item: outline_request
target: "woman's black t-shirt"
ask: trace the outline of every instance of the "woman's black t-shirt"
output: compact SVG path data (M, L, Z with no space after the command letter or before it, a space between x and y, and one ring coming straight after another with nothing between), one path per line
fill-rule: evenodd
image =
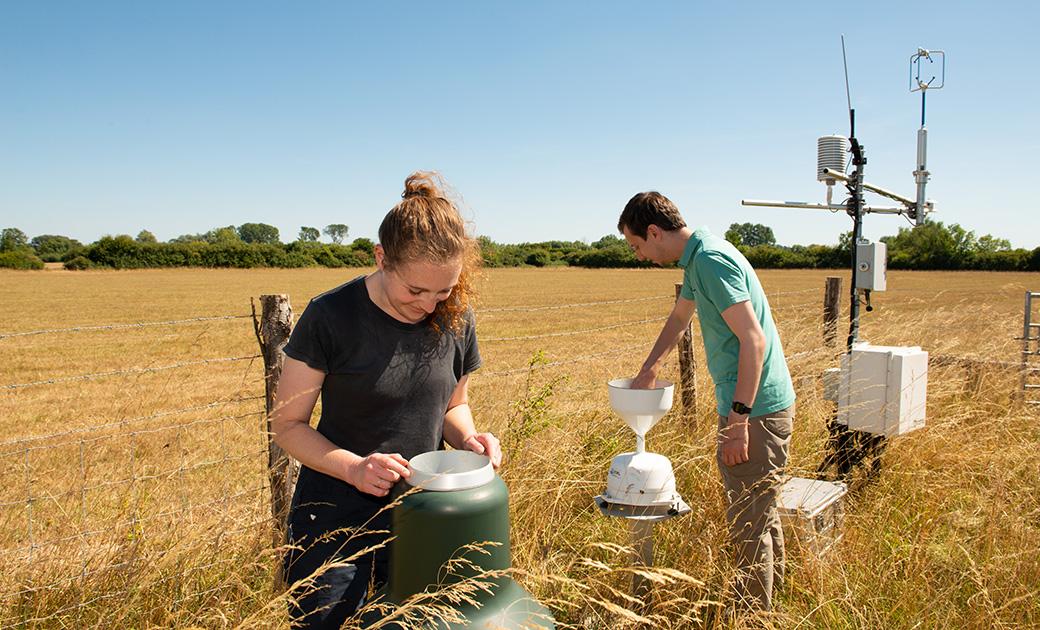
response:
M464 328L457 333L436 330L426 321L411 325L394 319L370 300L364 275L314 298L300 317L285 348L286 355L326 373L321 392L322 408L317 430L336 445L363 457L374 452L399 453L406 459L442 447L444 416L451 396L461 378L478 368L481 362L472 313L467 313ZM376 503L386 502L360 493L342 480L302 467L294 504L317 501L339 503L335 494L361 496Z

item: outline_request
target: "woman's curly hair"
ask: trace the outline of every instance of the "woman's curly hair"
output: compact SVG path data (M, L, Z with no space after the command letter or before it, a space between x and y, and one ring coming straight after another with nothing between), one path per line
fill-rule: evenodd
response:
M482 260L478 242L467 233L466 225L454 203L446 197L444 181L434 172L417 171L407 177L401 201L388 212L380 225L378 234L384 253L384 266L390 269L403 264L419 260L438 264L460 261L462 266L460 277L450 296L438 304L430 320L435 329L445 328L453 332L461 331L465 321L465 313L470 308L475 297L475 276Z

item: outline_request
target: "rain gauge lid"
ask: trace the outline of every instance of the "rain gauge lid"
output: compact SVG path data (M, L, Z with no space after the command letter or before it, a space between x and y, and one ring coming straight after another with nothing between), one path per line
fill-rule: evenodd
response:
M432 491L454 491L476 488L492 481L496 475L489 457L465 450L453 450L451 451L430 451L411 458L408 468L411 474L406 480L409 485Z

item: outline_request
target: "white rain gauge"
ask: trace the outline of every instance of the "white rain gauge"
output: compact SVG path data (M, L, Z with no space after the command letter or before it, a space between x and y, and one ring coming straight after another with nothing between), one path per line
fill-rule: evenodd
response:
M674 384L658 379L654 389L631 389L632 378L610 380L608 387L611 407L635 434L635 450L614 456L609 469L605 493L594 499L604 515L628 519L636 563L652 567L653 543L652 528L654 523L687 513L691 510L676 490L675 478L670 460L663 455L646 451L646 434L671 408L673 402ZM644 595L650 584L638 574L633 574L633 591L638 595Z
M861 300L871 312L870 292L886 290L886 249L884 243L872 243L862 237L862 217L867 214L904 215L916 226L925 222L935 204L924 195L930 174L927 167L926 93L944 87L945 51L919 48L910 58L910 92L921 93L921 124L917 134L917 157L913 173L917 192L912 199L864 181L865 152L855 136L855 112L852 108L843 36L842 47L850 125L850 137L834 135L820 137L817 142L817 180L827 185L825 203L815 203L743 199L741 205L837 211L845 211L853 220L852 277L850 296L850 327L847 342L847 354L838 373L841 395L837 396L838 410L830 426L834 453L829 453L820 468L821 473L835 463L843 477L868 457L872 459L872 476L879 472L879 454L887 438L924 426L924 400L927 388L927 353L916 347L904 348L871 346L859 340L859 311ZM896 206L877 206L864 204L864 190L898 202ZM848 191L843 203L833 203L833 186L840 181ZM852 403L862 397L873 399L874 405ZM901 380L890 378L894 370L907 376ZM853 170L849 174L847 158L851 152Z

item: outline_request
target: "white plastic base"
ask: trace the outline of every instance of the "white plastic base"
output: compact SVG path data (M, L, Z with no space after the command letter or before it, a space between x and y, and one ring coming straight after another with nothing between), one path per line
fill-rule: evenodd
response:
M607 489L605 495L606 500L611 503L639 506L672 505L677 497L671 462L663 455L647 452L638 453L628 452L620 454L613 458L608 476Z

